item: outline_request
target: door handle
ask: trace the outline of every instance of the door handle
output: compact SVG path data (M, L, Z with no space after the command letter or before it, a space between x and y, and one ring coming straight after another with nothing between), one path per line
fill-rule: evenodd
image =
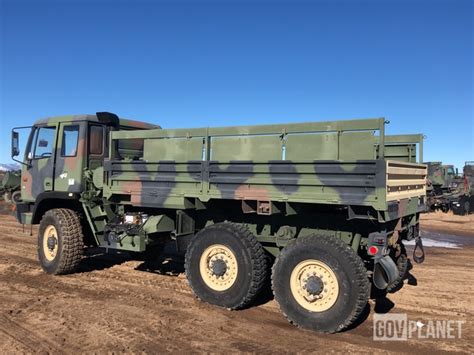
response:
M49 182L45 182L46 187L47 186L51 186L51 183Z

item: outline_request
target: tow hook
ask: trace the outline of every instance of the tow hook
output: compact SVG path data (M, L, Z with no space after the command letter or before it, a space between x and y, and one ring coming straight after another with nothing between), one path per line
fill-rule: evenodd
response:
M420 264L424 262L425 256L424 250L420 234L415 237L415 247L413 251L413 259L416 263ZM417 255L417 250L419 250L419 255Z

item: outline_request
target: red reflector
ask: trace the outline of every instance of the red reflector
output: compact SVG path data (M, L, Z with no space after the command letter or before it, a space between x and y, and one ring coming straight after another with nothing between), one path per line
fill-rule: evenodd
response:
M378 248L376 246L373 246L369 247L368 251L369 255L376 255L378 252Z

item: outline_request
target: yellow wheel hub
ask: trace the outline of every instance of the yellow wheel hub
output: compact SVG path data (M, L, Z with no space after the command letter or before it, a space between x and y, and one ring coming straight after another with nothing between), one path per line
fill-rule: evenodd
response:
M58 236L56 228L52 225L50 225L46 227L46 228L43 235L43 252L45 256L48 261L53 261L56 256L58 252Z
M311 312L322 312L331 308L337 300L339 292L339 285L335 274L328 265L319 260L309 259L299 263L293 270L290 277L290 288L293 296L300 306Z
M232 250L226 246L219 244L214 244L205 249L200 258L200 273L203 280L208 287L216 291L224 291L229 289L235 282L237 278L238 270L237 258Z

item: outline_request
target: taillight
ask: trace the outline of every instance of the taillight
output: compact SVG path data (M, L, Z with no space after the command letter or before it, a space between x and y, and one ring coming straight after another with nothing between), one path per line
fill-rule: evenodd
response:
M374 246L370 246L368 250L368 254L371 255L376 255L378 252L378 247Z

